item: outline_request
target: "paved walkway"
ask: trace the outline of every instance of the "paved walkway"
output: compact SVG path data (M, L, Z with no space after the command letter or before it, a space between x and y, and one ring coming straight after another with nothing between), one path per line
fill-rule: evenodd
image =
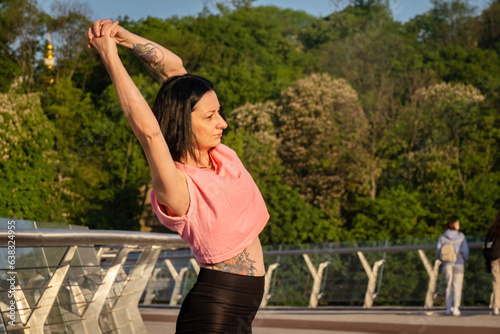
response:
M436 309L431 312L426 312L421 308L411 308L407 307L393 308L374 307L370 309L356 308L320 307L316 309L312 309L297 307L282 307L278 308L267 308L259 311L253 323L253 334L297 334L301 333L316 334L334 333L339 334L367 334L372 333L407 334L500 334L500 316L492 316L487 308L463 308L461 317L446 316L443 309ZM175 322L179 307L157 307L141 307L140 310L149 334L166 333L175 333Z

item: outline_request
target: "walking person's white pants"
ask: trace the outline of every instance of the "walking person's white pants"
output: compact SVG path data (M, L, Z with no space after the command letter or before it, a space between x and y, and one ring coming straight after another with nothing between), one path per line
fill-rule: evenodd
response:
M464 265L460 264L452 264L444 266L444 272L447 285L446 286L446 303L447 313L449 314L453 313L453 315L460 315L459 309L461 302L463 281L464 275Z

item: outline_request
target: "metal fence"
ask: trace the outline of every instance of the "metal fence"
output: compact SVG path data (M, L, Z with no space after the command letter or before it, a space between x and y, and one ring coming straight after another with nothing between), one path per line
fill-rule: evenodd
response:
M30 222L10 220L2 220L0 225L0 250L0 308L2 316L0 332L17 333L147 333L138 308L141 297L162 250L169 250L186 247L186 243L177 236L155 233L145 233L126 231L102 231L79 229L66 230L58 229L21 229Z
M441 262L435 259L437 238L422 239L332 243L290 246L264 246L264 258L267 269L265 295L261 306L299 305L313 307L331 305L357 306L370 307L374 305L438 307L444 305L445 281L440 269ZM197 267L189 252L179 250L169 253L168 257L159 259L143 303L166 303L177 305L187 293L196 280ZM482 255L482 245L481 236L467 237L470 253L465 272L463 298L463 305L490 305L492 291L491 274L487 273Z
M19 220L0 219L0 306L2 317L0 333L146 333L137 307L141 303L146 305L155 303L179 305L195 281L199 267L186 245L177 235L120 231L103 231L79 229L75 226L54 225L70 229L39 229L54 226ZM263 307L275 305L307 305L312 308L327 305L362 305L367 308L376 305L418 305L427 308L443 305L444 281L439 271L440 262L434 258L437 239L415 239L357 243L331 243L312 245L265 247L264 252L267 271ZM463 297L464 305L488 305L491 297L491 277L484 269L481 237L468 237L470 257L466 267Z

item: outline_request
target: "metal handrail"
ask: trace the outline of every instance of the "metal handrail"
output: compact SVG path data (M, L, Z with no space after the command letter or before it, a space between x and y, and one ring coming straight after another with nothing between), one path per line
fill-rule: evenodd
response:
M130 231L98 230L77 230L55 229L17 229L15 237L17 247L28 246L68 246L75 245L82 246L105 245L130 245L139 246L144 245L153 246L160 246L163 248L173 249L188 248L188 243L181 239L178 234L149 233ZM291 255L312 254L316 255L325 254L344 254L360 252L364 253L383 252L391 252L425 250L432 250L436 248L436 244L427 244L423 245L408 245L386 246L364 247L356 247L313 249L275 250L269 250L263 252L265 256L276 256ZM0 229L0 244L6 244L9 239L7 229ZM193 257L193 255L182 255L171 254L166 258L175 259L188 259ZM483 242L470 242L468 248L482 248Z
M176 234L148 233L131 231L44 229L9 229L1 228L0 233L0 250L8 250L10 257L15 257L15 248L40 248L43 255L38 267L34 266L32 257L25 257L23 265L18 268L9 262L7 269L7 276L2 276L2 289L5 282L13 292L5 293L0 297L0 312L13 315L8 322L3 318L0 322L0 333L4 329L8 332L18 330L30 334L44 333L46 325L74 324L74 332L91 333L101 333L100 318L117 333L142 333L146 332L139 310L138 305L162 250L171 250L187 248L188 244ZM21 280L21 272L29 273L30 266L34 269L40 268L49 269L50 275L40 276L44 284L31 285ZM53 255L50 266L45 253L49 247L66 248L62 254ZM70 300L65 299L55 304L61 290L70 296ZM81 285L87 275L92 276L92 287ZM63 321L57 317L48 317L56 306ZM115 254L105 265L102 257L110 252ZM124 266L131 253L136 257L131 265ZM35 299L35 305L28 304L28 295ZM43 291L35 298L32 289ZM93 270L100 263L103 270ZM91 294L91 300L85 298L84 293ZM112 298L114 302L107 304L105 301Z
M131 231L93 230L77 230L55 229L15 229L15 235L16 247L31 246L71 246L75 245L80 246L109 245L130 245L139 246L143 245L152 246L159 246L166 249L188 248L188 244L184 241L176 234L150 233ZM0 245L7 245L9 240L8 229L0 229Z
M188 243L181 239L179 235L149 232L148 233L132 231L96 230L77 230L55 229L17 229L15 234L16 246L69 246L76 245L80 246L99 245L137 245L160 246L172 249L188 247ZM424 245L407 245L363 247L327 248L283 250L271 250L263 252L265 256L293 255L310 254L343 254L359 252L367 253L372 252L391 252L419 250L431 250L436 248L436 244L426 244ZM9 237L7 229L0 229L0 244L7 244ZM483 242L468 242L469 248L482 248ZM172 255L167 258L189 258L193 255Z
M383 252L415 251L420 250L436 250L436 244L428 244L426 245L408 245L386 246L364 247L331 248L319 249L303 249L287 250L265 251L263 255L269 256L290 255L313 254L344 254L360 252L364 253ZM481 242L473 242L468 244L469 248L481 248L484 244Z
M413 251L424 250L436 250L436 244L426 244L424 245L408 245L386 246L362 247L331 248L317 249L319 248L311 249L278 250L271 250L262 252L264 256L276 256L295 255L310 254L314 255L335 254L345 254L361 252L364 253L387 252ZM194 256L190 255L184 255L170 254L165 257L159 257L159 260L166 259L188 259ZM483 248L483 242L470 242L468 244L469 248Z

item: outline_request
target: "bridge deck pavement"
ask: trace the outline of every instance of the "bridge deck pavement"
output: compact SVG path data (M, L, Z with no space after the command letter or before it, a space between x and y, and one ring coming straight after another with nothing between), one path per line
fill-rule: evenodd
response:
M370 333L405 334L500 334L500 316L491 315L489 309L482 307L462 308L462 315L458 317L446 316L444 309L436 308L428 312L421 308L411 308L407 307L395 308L374 307L370 309L333 307L320 307L316 309L311 309L299 307L279 307L263 309L259 311L253 323L253 334L297 334L301 333L316 334L334 333L339 334L366 334ZM140 310L149 334L166 333L175 333L175 323L179 307L156 307L141 307Z

